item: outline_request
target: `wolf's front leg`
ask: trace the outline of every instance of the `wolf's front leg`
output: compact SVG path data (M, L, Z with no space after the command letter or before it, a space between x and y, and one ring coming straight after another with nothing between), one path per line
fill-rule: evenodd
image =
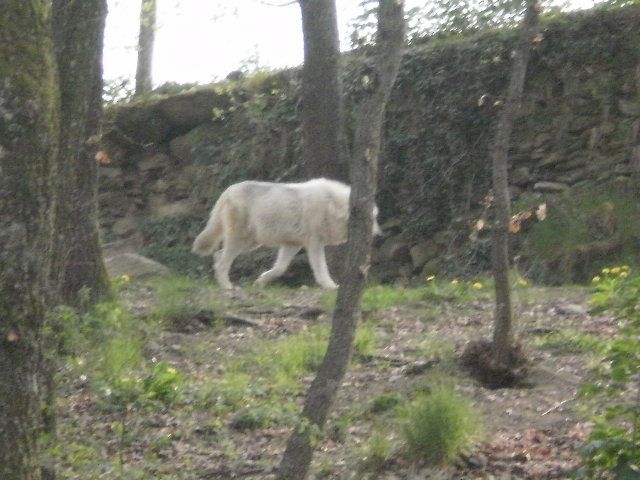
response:
M338 286L332 279L329 272L325 256L324 245L312 244L306 247L309 260L316 282L322 287L326 289L336 289Z
M281 276L287 269L295 255L300 251L301 247L293 246L283 246L279 248L277 258L272 268L269 270L261 274L255 282L255 284L262 287L272 280Z

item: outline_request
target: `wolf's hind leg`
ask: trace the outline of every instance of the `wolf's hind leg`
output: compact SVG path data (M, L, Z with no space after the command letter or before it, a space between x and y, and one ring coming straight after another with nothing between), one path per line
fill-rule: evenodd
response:
M329 272L325 256L324 245L314 243L306 247L309 260L316 282L322 287L326 289L336 289L338 286L332 279Z
M283 246L279 248L277 257L273 267L269 270L261 274L255 282L256 285L263 286L285 273L295 255L300 251L301 247L293 246Z
M223 249L214 255L215 261L215 273L216 279L220 287L226 289L230 289L234 287L229 278L229 270L234 260L243 250L232 242L228 242L225 240Z

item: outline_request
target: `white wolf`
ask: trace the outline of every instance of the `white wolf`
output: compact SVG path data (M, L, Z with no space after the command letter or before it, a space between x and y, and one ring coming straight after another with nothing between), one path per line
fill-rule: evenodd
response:
M337 245L346 242L349 211L350 187L342 183L322 178L317 178L301 183L278 183L246 181L232 185L223 192L215 204L205 229L195 239L192 251L200 255L211 255L223 240L223 249L215 254L215 274L219 285L224 288L232 288L228 273L234 259L241 253L252 250L262 245L279 248L276 261L271 269L261 274L255 283L261 286L283 274L296 254L305 247L316 282L324 288L331 289L338 287L329 274L324 249L325 245ZM377 207L373 209L373 234L381 233L377 220Z

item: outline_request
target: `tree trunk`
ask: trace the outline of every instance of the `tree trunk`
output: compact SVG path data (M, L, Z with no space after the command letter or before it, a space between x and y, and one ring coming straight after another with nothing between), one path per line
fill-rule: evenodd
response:
M346 149L344 140L342 90L339 73L339 40L335 0L299 0L301 8L304 43L304 60L302 76L302 114L304 157L304 174L309 178L322 176L343 181L348 180L348 171Z
M381 0L379 5L377 51L375 63L362 78L362 83L365 88L361 102L357 107L357 126L354 142L354 155L351 168L352 186L347 254L342 281L338 292L327 352L307 395L300 422L291 435L279 467L277 478L281 480L303 479L307 476L313 452L313 443L321 433L341 382L344 377L351 354L357 324L360 317L360 300L367 276L372 239L372 214L376 189L377 169L384 110L399 68L404 42L403 0Z
M520 107L527 66L533 41L537 30L539 8L536 0L528 0L520 35L514 54L512 69L504 107L500 114L492 154L492 173L494 194L495 222L493 229L493 273L495 281L496 299L493 344L495 360L501 366L508 367L510 362L510 354L513 343L512 310L509 281L508 227L511 215L508 179L508 154L512 129Z
M50 259L52 244L52 227L56 145L58 138L57 99L58 95L49 26L49 2L45 0L4 0L0 5L0 226L0 356L0 478L8 480L41 479L39 447L42 355L42 330L50 278Z
M138 42L138 52L136 74L136 80L135 95L145 94L151 92L152 88L152 66L156 24L156 0L141 0L140 21L140 26Z
M106 0L54 0L52 22L60 85L60 108L61 130L59 146L59 167L61 171L56 216L56 261L55 268L62 301L79 307L82 302L92 304L108 296L110 292L110 285L102 256L97 226L97 163L94 158L97 151L102 111L102 55L104 27L107 9ZM78 298L82 289L86 290L88 297Z

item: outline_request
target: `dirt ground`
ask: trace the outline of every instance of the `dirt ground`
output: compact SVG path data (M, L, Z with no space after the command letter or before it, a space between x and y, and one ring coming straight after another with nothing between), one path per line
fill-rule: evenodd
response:
M576 288L528 288L517 291L514 300L518 334L532 363L526 386L520 388L489 390L471 379L457 366L456 359L468 341L491 337L493 308L490 296L464 304L417 302L364 313L364 321L374 320L378 344L373 355L353 361L342 386L327 427L327 435L316 450L310 478L345 479L507 479L568 478L580 460L576 451L588 433L589 425L578 409L577 391L587 372L589 352L538 340L551 333L569 332L605 336L615 333L615 322L610 318L588 314L587 290ZM131 412L124 422L126 432L115 430L120 416L97 408L92 392L82 381L71 379L62 384L59 419L63 431L100 443L104 457L120 457L120 471L104 466L104 472L74 478L269 479L279 461L290 429L281 426L240 432L216 423L205 410L183 410L179 404L161 411ZM212 288L211 295L223 300L225 324L214 328L196 314L181 320L179 327L159 331L149 341L144 356L161 359L196 378L214 375L221 361L232 352L244 352L255 338L270 341L331 320L322 291L305 287L296 289L219 291ZM363 467L362 448L377 428L385 427L362 414L373 398L384 393L407 393L426 386L444 373L455 380L456 388L482 412L484 428L482 437L452 465L433 467L418 466L397 455L369 469ZM142 317L154 301L153 288L139 287L128 292L127 300L133 313ZM432 356L424 358L425 344L431 346ZM346 424L340 422L345 416L352 419ZM297 400L301 406L304 398L299 393Z

